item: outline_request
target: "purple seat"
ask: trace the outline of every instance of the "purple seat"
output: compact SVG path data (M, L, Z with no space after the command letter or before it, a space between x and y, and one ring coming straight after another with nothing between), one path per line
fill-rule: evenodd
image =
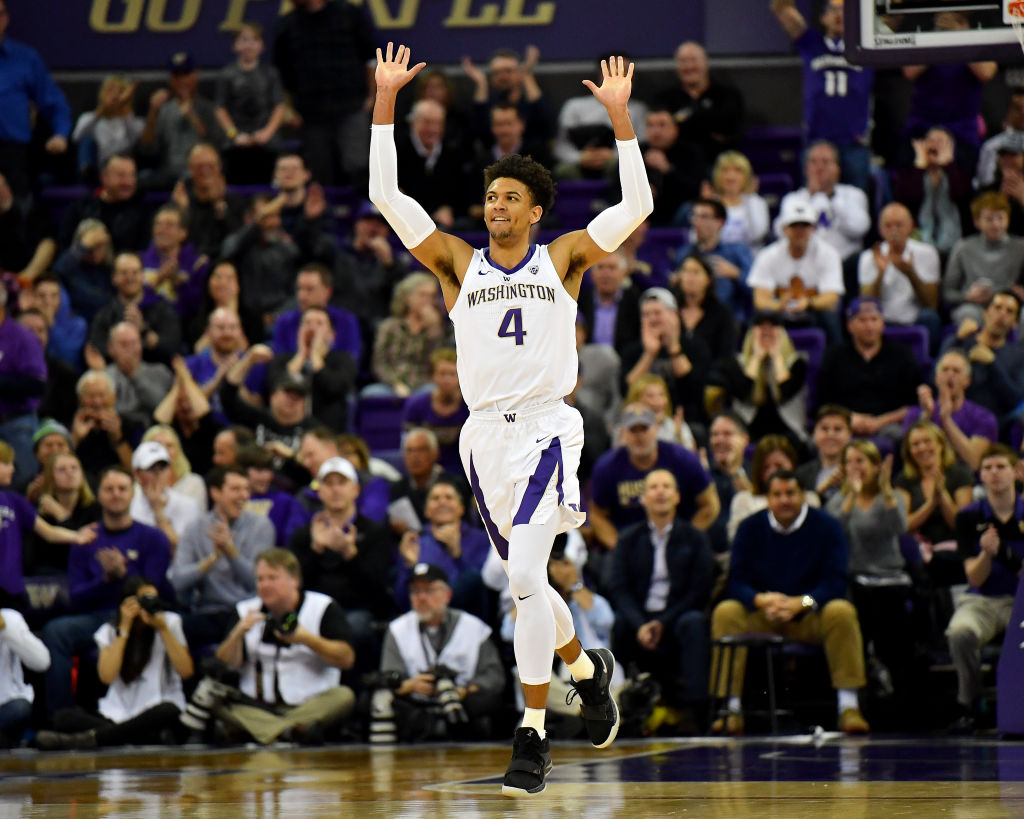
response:
M781 200L786 194L796 189L791 173L783 172L762 173L758 178L758 192L765 200L773 218L778 212Z
M886 325L884 332L884 338L903 344L910 348L922 369L922 374L926 376L932 361L929 352L929 336L926 328L916 325Z
M756 173L762 175L773 173L787 173L794 179L802 179L802 174L800 164L803 142L800 126L760 126L747 129L740 150L750 161Z
M827 342L824 330L816 327L786 329L787 333L794 346L797 350L806 354L808 359L806 380L807 392L807 403L808 415L812 414L817 405L816 387L818 374Z
M372 452L401 449L402 417L406 399L395 396L365 396L360 398L358 405L355 430L364 439Z
M560 217L564 230L582 229L607 203L608 185L604 179L597 180L565 180L558 182L554 211Z

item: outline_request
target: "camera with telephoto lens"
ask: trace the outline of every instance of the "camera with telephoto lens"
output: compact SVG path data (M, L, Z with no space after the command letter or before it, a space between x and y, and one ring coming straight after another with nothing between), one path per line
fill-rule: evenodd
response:
M136 597L140 607L149 614L152 615L164 611L164 607L163 603L158 596L149 594Z
M449 724L455 725L468 722L468 717L462 705L455 683L456 672L444 665L432 667L428 672L434 675L435 679L434 685L437 699L445 718Z
M370 708L369 739L371 744L392 744L396 742L398 735L393 705L395 692L401 685L405 678L399 671L385 672L381 671L363 675L363 685L371 691Z
M288 636L295 632L298 625L298 620L297 613L293 611L280 614L268 614L266 618L267 627L272 633L276 631L285 636Z

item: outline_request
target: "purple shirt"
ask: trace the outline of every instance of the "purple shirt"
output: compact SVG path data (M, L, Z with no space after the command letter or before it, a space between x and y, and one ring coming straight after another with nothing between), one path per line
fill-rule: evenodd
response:
M176 300L172 303L179 315L190 319L198 313L203 297L210 262L203 256L198 256L192 244L188 242L181 247L178 256L179 269L189 274L188 280L177 286ZM145 271L157 271L161 264L160 254L152 243L140 256ZM158 293L158 297L164 297Z
M13 595L21 595L25 590L23 575L23 535L29 535L33 529L37 512L25 498L15 492L0 490L0 588Z
M349 352L358 366L362 355L362 339L358 321L354 314L343 308L328 304L326 309L334 328L335 337L332 349ZM297 349L297 334L301 322L302 310L296 309L280 314L276 320L270 345L276 353L294 353Z
M460 573L470 570L481 571L490 549L490 542L486 534L481 530L472 528L464 522L461 527L461 555L456 561L444 546L432 537L430 524L426 523L419 539L420 547L418 563L428 563L444 569L449 578L449 584L453 586ZM398 555L396 559L395 599L401 611L408 611L410 607L408 587L412 569L407 568L402 557Z
M645 520L645 512L640 504L645 476L655 469L666 469L674 475L678 484L680 499L677 516L689 522L697 509L696 498L712 482L696 455L680 445L659 440L656 464L649 470L640 470L632 464L626 447L622 446L605 453L599 458L591 474L593 503L608 511L613 525L620 531L627 526Z
M424 427L433 431L437 437L440 445L439 462L444 469L457 475L463 475L464 470L459 453L458 444L460 432L469 415L468 408L463 401L455 412L448 415L441 415L433 409L430 393L419 393L409 397L404 405L402 426L405 430L414 427Z
M217 373L217 366L212 357L211 351L207 348L201 352L187 357L186 364L188 369L197 383L201 387ZM261 394L266 378L266 364L257 364L249 371L244 382L247 389L256 394ZM224 426L230 426L233 422L225 415L219 389L209 396L211 411L216 422Z
M35 335L9 316L0 321L0 378L14 376L46 382L47 374L44 350ZM5 390L0 390L0 421L5 420L7 416L24 414L35 411L39 405L43 391L41 388L37 397L11 398L4 397Z
M995 443L998 439L998 425L995 415L984 407L966 399L961 407L952 414L952 419L960 429L968 438L976 436L983 437ZM911 427L920 419L923 410L918 406L913 406L908 411L904 418L901 434L906 435ZM930 420L941 428L938 403L935 404Z
M616 318L621 300L621 292L618 292L612 305L605 305L596 293L594 299L594 318L590 342L614 347Z
M166 576L171 556L170 544L164 533L155 527L135 522L128 528L112 532L100 524L97 538L90 544L73 548L70 552L68 571L69 595L72 609L77 612L88 612L115 609L118 605L124 579L133 576L141 576L153 581L163 599L174 602L175 596ZM96 555L100 549L113 547L121 551L127 557L125 578L109 581L105 579L103 569Z
M282 491L271 491L267 493L252 492L245 506L246 511L269 519L275 530L275 546L287 547L293 531L308 523L308 516L301 504L293 495Z
M873 70L850 64L845 57L845 47L842 40L832 40L809 26L795 42L803 64L803 73L805 134L808 142L825 138L841 146L847 146L864 138L867 132L873 79Z
M978 123L981 107L983 84L966 65L962 64L930 65L914 83L910 111L905 122L905 132L915 135L924 133L931 126L940 125L946 127L957 140L976 147L980 144Z

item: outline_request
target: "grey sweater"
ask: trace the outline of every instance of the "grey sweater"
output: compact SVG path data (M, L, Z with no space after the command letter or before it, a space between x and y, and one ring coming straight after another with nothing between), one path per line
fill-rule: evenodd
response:
M958 241L951 252L943 279L942 294L943 301L949 305L956 306L963 302L966 291L980 279L988 279L994 292L1021 282L1024 269L1024 238L1006 236L998 242L990 242L978 233Z
M897 505L890 509L885 507L882 497L878 496L870 508L865 511L855 504L849 515L841 512L846 495L839 491L826 503L826 511L840 521L850 545L849 575L862 574L881 577L894 577L902 574L905 563L899 545L899 536L907 531L907 515L905 501L900 493L896 493Z

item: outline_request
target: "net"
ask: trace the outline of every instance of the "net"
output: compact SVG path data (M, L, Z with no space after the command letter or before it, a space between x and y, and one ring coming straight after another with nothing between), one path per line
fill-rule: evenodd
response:
M1012 26L1018 41L1024 50L1024 0L1005 0L1004 11L1004 22L1008 23Z

